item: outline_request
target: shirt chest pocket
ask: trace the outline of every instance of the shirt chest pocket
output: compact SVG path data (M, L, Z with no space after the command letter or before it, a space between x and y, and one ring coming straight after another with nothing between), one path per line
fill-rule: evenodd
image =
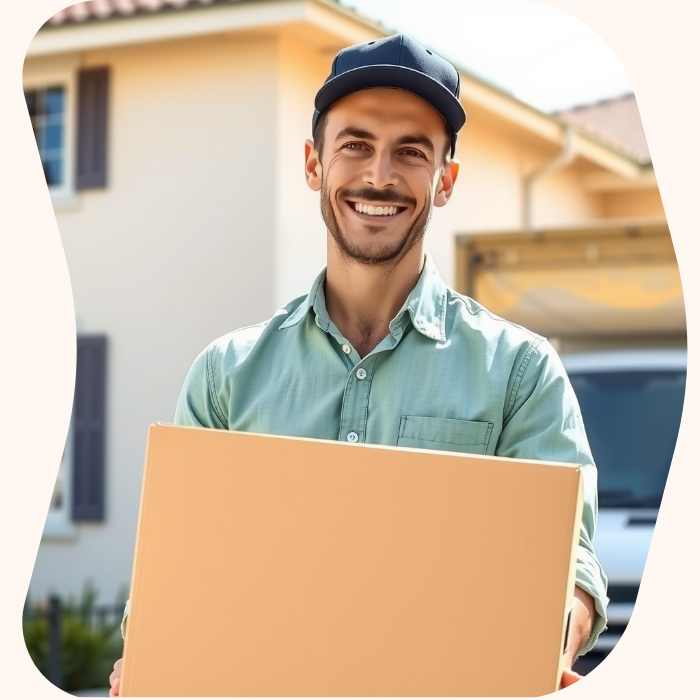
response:
M494 426L493 422L474 421L417 416L401 416L397 446L478 454L486 454L490 437Z

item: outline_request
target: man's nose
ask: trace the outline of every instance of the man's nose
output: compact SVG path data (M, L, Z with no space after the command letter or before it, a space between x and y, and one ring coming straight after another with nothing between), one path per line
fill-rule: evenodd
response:
M398 184L398 176L390 152L377 150L369 162L363 178L366 184L377 189L382 189L394 187Z

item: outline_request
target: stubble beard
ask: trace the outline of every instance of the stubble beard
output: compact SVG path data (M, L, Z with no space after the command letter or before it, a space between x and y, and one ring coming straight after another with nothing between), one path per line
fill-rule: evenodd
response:
M329 191L324 180L322 184L320 201L322 217L342 256L348 262L354 262L369 266L395 267L424 237L432 214L432 209L430 197L426 197L423 207L413 222L406 231L397 241L378 246L371 243L364 245L352 241L344 234L333 209ZM370 234L380 232L385 227L379 226L368 226L367 229ZM378 193L376 200L387 201L387 194ZM366 190L359 198L371 199L370 190ZM339 193L339 201L345 201L342 189ZM401 206L405 202L395 201Z

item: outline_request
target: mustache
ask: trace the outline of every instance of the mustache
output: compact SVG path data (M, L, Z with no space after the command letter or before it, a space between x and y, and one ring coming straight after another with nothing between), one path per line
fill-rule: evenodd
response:
M376 202L381 202L385 204L394 204L400 206L416 206L416 199L406 195L402 195L394 191L388 190L377 190L370 188L362 188L360 189L340 189L338 192L338 197L345 200L349 199Z

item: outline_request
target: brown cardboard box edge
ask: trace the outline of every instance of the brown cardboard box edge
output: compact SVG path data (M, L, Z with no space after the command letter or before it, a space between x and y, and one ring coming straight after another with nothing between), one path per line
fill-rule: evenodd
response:
M549 462L543 463L533 460L515 460L519 463L532 465L573 468L577 472L576 495L576 503L572 519L569 539L571 546L567 576L566 593L560 616L559 650L563 650L565 643L566 619L575 583L575 555L578 543L582 504L581 468L576 465ZM268 436L250 433L237 433L248 438L262 438L278 448L294 443L306 445L317 444L329 445L335 450L339 447L345 450L369 450L376 454L378 449L387 453L395 452L411 454L420 453L442 457L451 456L462 459L467 458L493 462L509 463L515 461L505 458L499 457L409 449L400 447L367 445L345 445L336 441L314 440L276 436ZM141 612L139 591L141 587L140 573L144 566L141 559L142 555L140 544L144 538L143 525L143 507L152 482L148 465L144 470L139 519L136 538L137 545L133 568L131 599L131 621L145 614ZM150 427L145 460L147 465L153 448L153 437L163 435L163 431L188 431L235 435L232 431L215 431L198 428L169 426L165 423ZM132 683L128 668L130 661L130 637L128 631L124 649L125 666L122 681L122 696L130 696ZM555 677L548 682L550 688L549 692L556 690L562 669L563 655L559 654ZM177 609L173 608L173 614L177 616ZM129 629L133 628L130 622Z

